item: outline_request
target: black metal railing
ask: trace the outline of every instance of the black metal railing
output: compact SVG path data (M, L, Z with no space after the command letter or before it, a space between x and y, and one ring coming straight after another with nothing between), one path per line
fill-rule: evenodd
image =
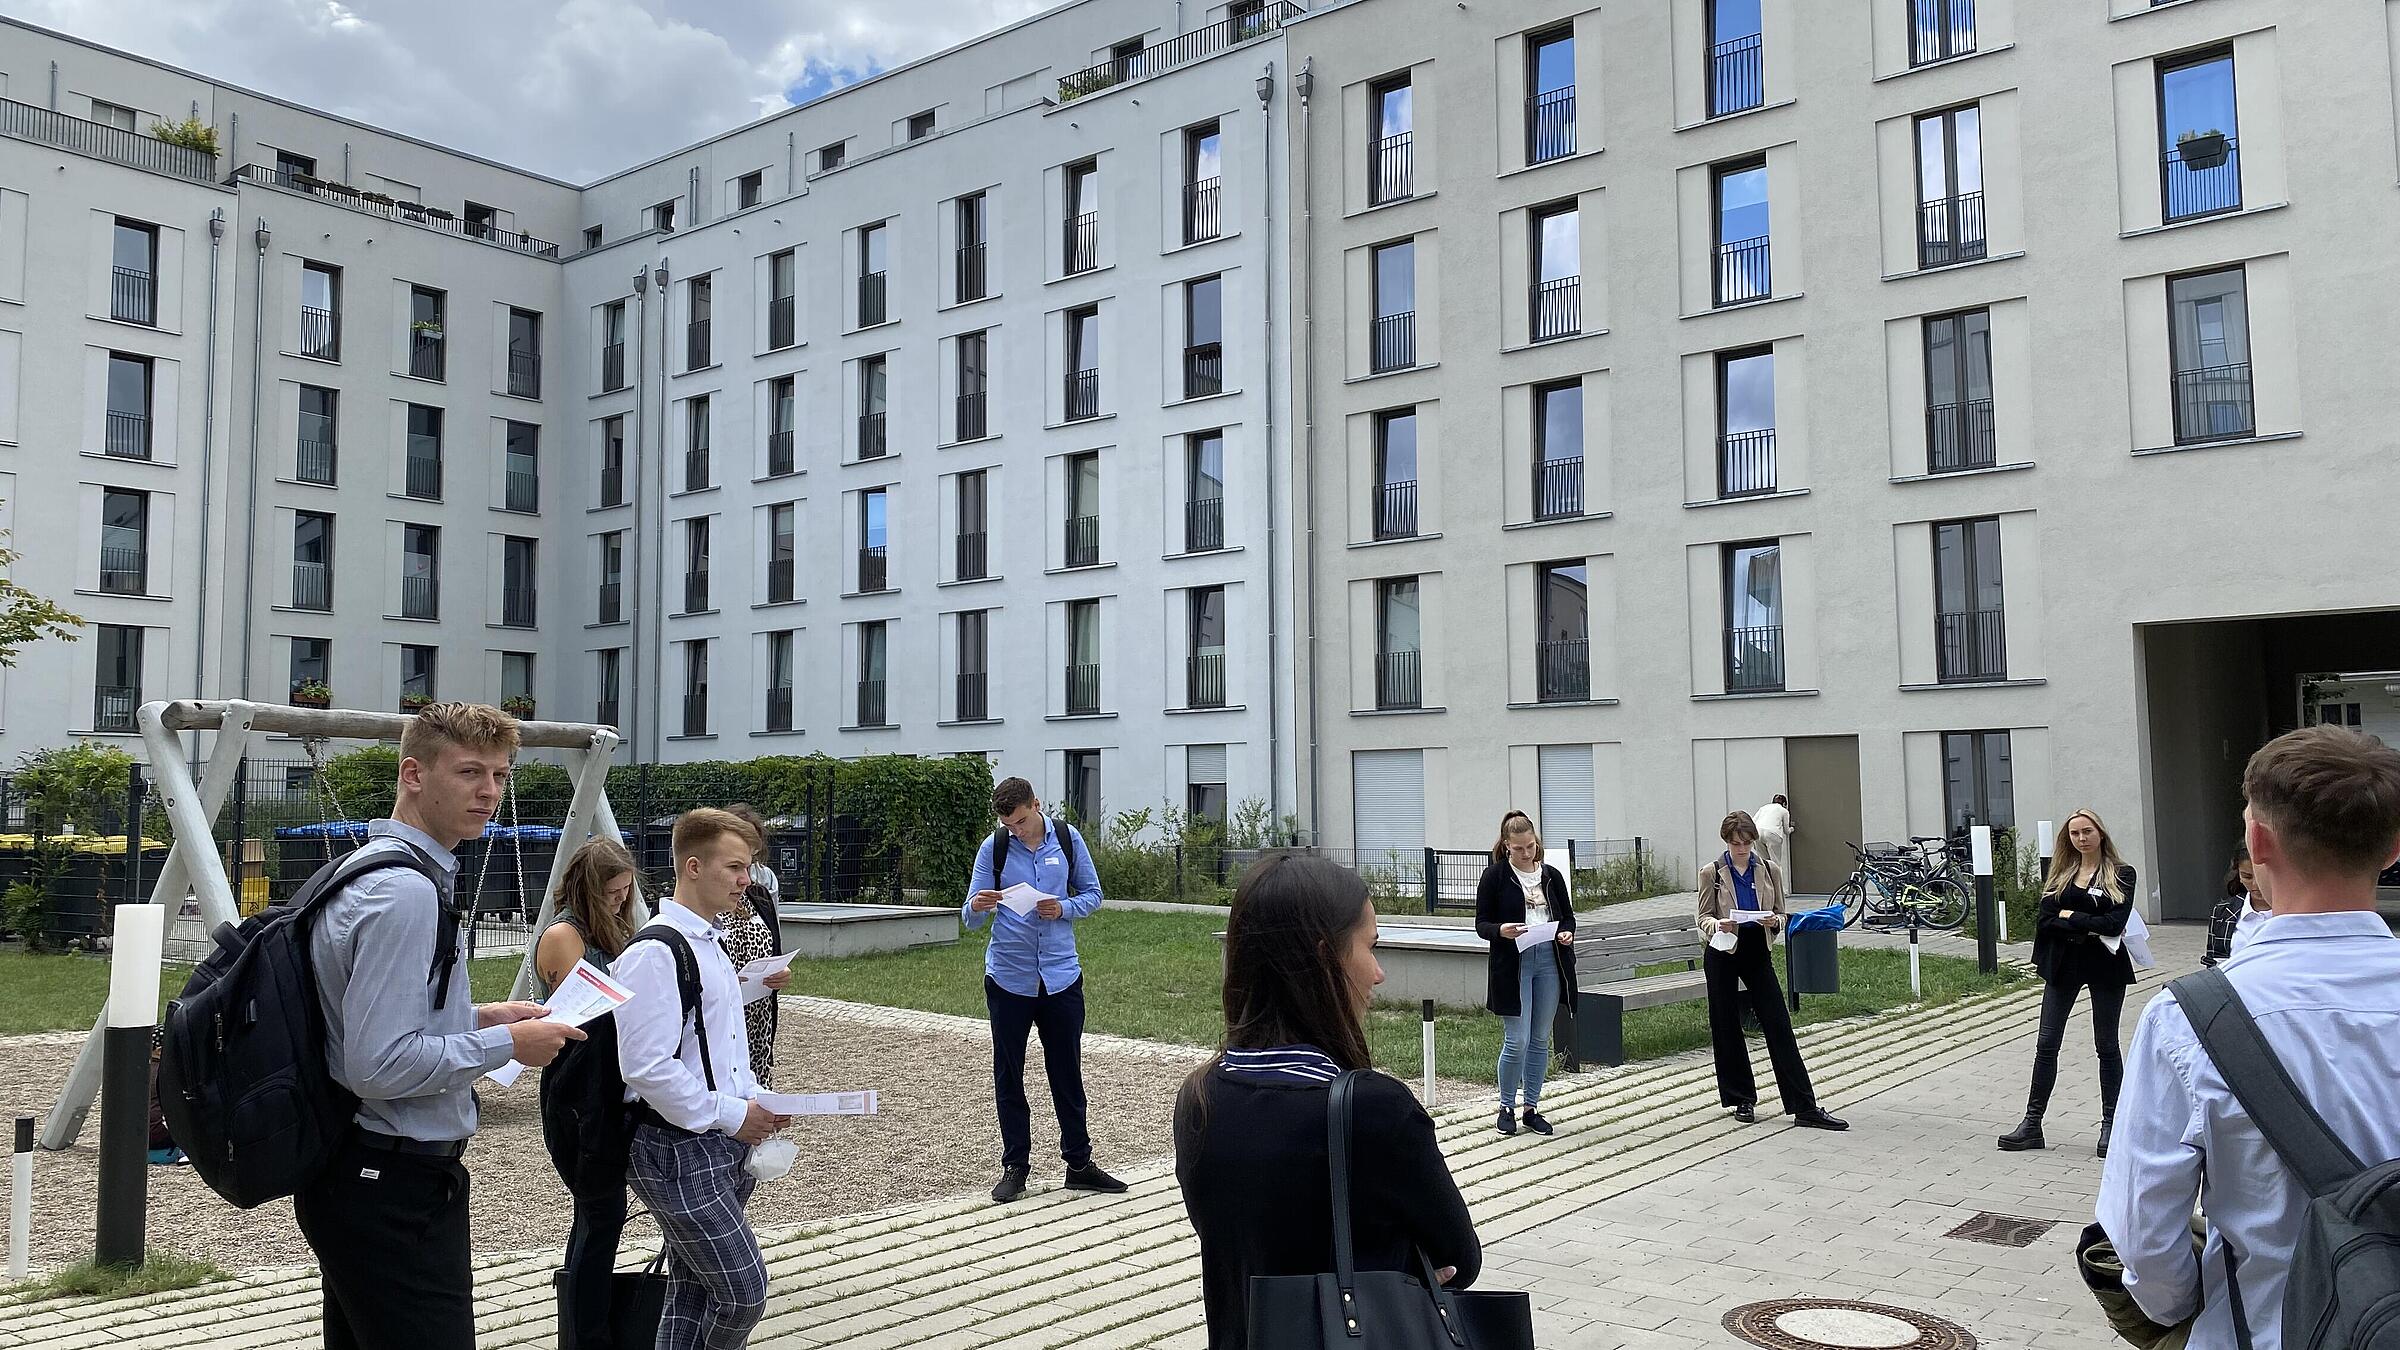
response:
M1918 210L1919 267L1928 268L1984 258L1987 252L1984 197L1980 191L1921 203Z
M1763 34L1752 34L1713 46L1709 55L1708 116L1717 117L1762 106L1764 102L1763 75Z
M769 307L769 346L772 351L794 346L797 341L795 296L786 295L771 297Z
M110 457L144 460L151 459L151 420L146 412L127 412L112 410L105 414L103 450Z
M330 434L312 438L304 429L297 442L295 471L298 481L323 485L333 485L336 481L338 458L337 446Z
M795 434L792 430L771 431L767 439L767 472L769 476L789 475L796 469L795 447Z
M1777 490L1775 443L1776 434L1773 428L1723 433L1719 438L1719 497L1734 497L1770 493Z
M332 577L330 564L322 562L294 561L293 566L293 608L328 612L331 607Z
M94 730L105 732L129 732L136 729L136 712L141 702L139 686L99 685L95 690Z
M1408 368L1417 365L1414 310L1378 316L1371 321L1371 370L1378 373Z
M1221 209L1221 180L1217 176L1186 184L1183 189L1183 243L1192 244L1220 237L1222 232Z
M536 590L530 586L505 586L503 590L503 607L502 626L518 628L531 628L536 626Z
M1527 99L1527 161L1531 164L1539 164L1575 153L1575 87L1569 86L1539 93Z
M437 619L439 612L439 582L437 577L429 575L404 575L402 579L402 617L414 619Z
M709 487L711 482L711 452L707 447L687 449L685 456L684 492L696 491Z
M146 548L138 546L104 546L100 550L101 574L101 590L108 593L138 595L146 593Z
M554 259L560 256L560 245L523 232L503 229L487 220L462 221L447 209L363 193L352 186L270 166L245 165L233 175L237 179L267 184L312 195L317 199L415 226L489 243L531 256Z
M1539 521L1581 516L1583 509L1583 461L1580 456L1543 460L1534 464L1533 493L1534 517Z
M988 293L986 246L981 243L958 245L955 251L954 268L955 302L964 303L985 298Z
M1590 699L1590 655L1588 639L1539 641L1537 645L1537 697L1542 702L1583 701Z
M767 577L767 597L770 603L788 603L796 597L796 560L790 557L770 558Z
M1376 141L1370 148L1369 171L1369 199L1371 205L1380 205L1413 197L1413 132L1402 132Z
M1714 285L1714 304L1719 307L1768 297L1772 292L1770 236L1718 243L1716 250Z
M541 391L541 365L539 353L511 345L507 360L507 393L512 396L539 399Z
M1228 18L1137 52L1113 58L1059 79L1058 102L1063 104L1131 80L1176 68L1273 31L1302 12L1300 5L1281 0Z
M1099 388L1099 371L1096 367L1091 369L1071 370L1066 373L1064 390L1065 420L1070 422L1098 417L1100 411Z
M1224 500L1222 495L1201 496L1187 501L1185 510L1186 524L1184 547L1186 552L1205 552L1224 548Z
M1186 399L1217 395L1223 392L1223 351L1221 343L1207 343L1185 348L1183 356L1183 392Z
M858 278L857 321L859 327L869 327L885 323L888 317L887 297L888 293L888 276L884 271L863 272Z
M1727 692L1781 691L1785 682L1783 627L1779 625L1728 627L1725 635Z
M514 512L531 513L539 511L539 472L513 469L505 472L504 489L504 509Z
M1071 516L1065 521L1064 565L1068 567L1095 566L1100 560L1100 519L1097 513Z
M1374 537L1379 540L1409 538L1418 534L1417 483L1414 479L1382 483L1374 490L1373 513Z
M685 574L683 614L705 613L710 607L710 572L706 566L688 569Z
M860 679L857 684L857 707L858 725L865 727L883 727L888 725L887 692L886 681L882 679Z
M1097 266L1097 212L1089 212L1066 218L1063 224L1063 272L1072 275L1094 270Z
M956 439L962 442L980 439L987 435L987 394L981 391L959 394L955 398Z
M412 449L405 458L405 496L424 500L439 500L442 494L443 466L439 453L428 454Z
M712 319L702 318L687 322L686 370L696 370L712 365Z
M1381 709L1399 709L1416 708L1422 706L1421 671L1421 652L1415 649L1378 652L1376 659L1376 708Z
M1100 666L1096 663L1070 663L1065 668L1065 711L1071 715L1097 713L1100 709Z
M1577 335L1580 331L1580 276L1573 276L1538 282L1531 287L1529 295L1530 337L1535 342Z
M2255 426L2251 364L2247 361L2174 372L2172 389L2176 439L2179 444L2253 435Z
M622 341L606 344L602 350L602 373L601 384L602 392L611 392L624 389L626 385L625 368L625 345Z
M152 271L115 266L112 270L111 311L112 319L148 326L156 326L156 277Z
M1226 670L1224 649L1217 647L1198 650L1187 658L1187 707L1197 709L1225 707L1226 702Z
M1921 65L1973 52L1976 48L1976 25L1975 0L1912 0L1910 19L1912 35L1911 65Z
M766 726L769 731L788 731L794 728L794 689L790 684L768 686L766 698Z
M1929 472L1936 474L1991 467L1997 462L1993 400L1982 399L1928 407L1926 414Z
M339 360L340 315L332 310L304 307L300 310L300 355L331 361Z
M2242 204L2238 140L2218 133L2187 138L2162 156L2162 207L2164 220L2169 222L2239 210Z
M705 689L695 692L687 692L683 697L681 734L687 736L705 736L708 729L708 694Z
M962 721L982 721L988 718L988 672L978 671L960 671L956 677L956 719Z
M0 100L0 135L50 145L131 167L172 174L208 184L217 182L216 154L169 143L127 130L8 100Z
M625 505L624 487L625 483L625 471L621 465L611 465L602 469L600 473L600 505L605 508Z
M860 414L857 420L857 458L861 460L878 459L887 454L886 413L878 411Z
M979 580L987 577L988 555L988 534L985 530L960 531L956 536L954 548L955 579L963 581Z
M880 592L888 589L888 545L861 546L857 552L857 588L860 593Z
M1941 682L1992 681L2007 678L2004 609L1992 608L1936 613L1937 675Z
M446 377L446 342L443 334L412 330L409 373L412 377L442 382Z
M623 583L615 581L601 582L598 587L597 606L597 623L612 624L623 621Z

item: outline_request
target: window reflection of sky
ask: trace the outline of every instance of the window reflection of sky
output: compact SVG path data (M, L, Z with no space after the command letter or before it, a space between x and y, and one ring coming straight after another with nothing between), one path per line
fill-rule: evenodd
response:
M1712 43L1721 44L1758 34L1761 30L1760 0L1714 0L1711 16L1713 25Z
M1726 361L1723 374L1724 432L1730 434L1767 429L1774 427L1773 357L1770 352Z
M1769 234L1766 166L1760 166L1721 174L1718 183L1718 242L1724 244L1764 237Z

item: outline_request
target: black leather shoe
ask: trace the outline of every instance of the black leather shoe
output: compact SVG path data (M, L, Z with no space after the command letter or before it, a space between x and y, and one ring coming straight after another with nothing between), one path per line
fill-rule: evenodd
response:
M1016 1200L1024 1194L1029 1174L1029 1166L1010 1166L1004 1168L1002 1176L991 1192L991 1198L997 1203L1006 1203Z
M1093 1164L1088 1163L1080 1167L1073 1167L1066 1170L1065 1189L1112 1194L1124 1193L1128 1189L1127 1185Z
M2099 1135L2096 1151L2097 1157L2104 1160L2108 1155L2110 1141L2113 1130L2113 1118L2104 1116L2099 1127Z
M1502 1107L1497 1114L1495 1127L1498 1133L1505 1136L1513 1136L1519 1131L1514 1108Z
M1554 1127L1536 1110L1529 1108L1522 1115L1522 1124L1524 1128L1538 1135L1549 1136L1554 1133Z
M1738 1122L1744 1124L1755 1124L1757 1119L1754 1104L1741 1104L1733 1108L1733 1118Z
M1819 1108L1812 1109L1794 1114L1793 1121L1796 1127L1838 1132L1848 1130L1848 1123Z
M2025 1151L2046 1149L2046 1143L2040 1117L2028 1115L2015 1130L1998 1138L1998 1148L2002 1151Z

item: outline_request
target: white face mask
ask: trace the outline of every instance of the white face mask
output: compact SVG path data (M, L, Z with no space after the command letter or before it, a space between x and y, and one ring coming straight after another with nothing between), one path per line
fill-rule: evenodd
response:
M798 1150L796 1142L787 1138L774 1137L753 1148L745 1165L750 1175L760 1182L771 1182L779 1180L790 1172L795 1164Z

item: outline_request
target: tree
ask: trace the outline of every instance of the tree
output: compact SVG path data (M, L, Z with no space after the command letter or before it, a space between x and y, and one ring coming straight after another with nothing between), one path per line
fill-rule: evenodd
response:
M20 585L5 573L19 560L19 553L0 542L0 667L13 667L20 647L49 636L72 642L77 636L74 630L84 624L84 619ZM7 539L8 531L0 531L0 541Z

